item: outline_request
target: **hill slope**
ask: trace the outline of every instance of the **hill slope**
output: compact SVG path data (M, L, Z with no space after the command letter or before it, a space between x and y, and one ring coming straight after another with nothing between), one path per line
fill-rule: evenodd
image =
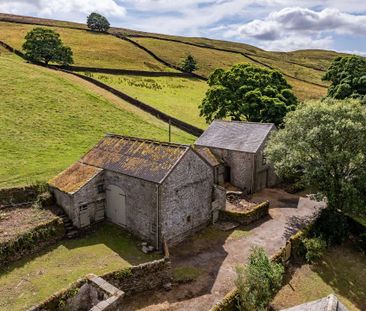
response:
M0 188L5 187L46 180L63 169L77 159L101 138L106 132L113 132L127 135L164 140L168 140L168 128L166 124L118 99L109 98L87 85L83 81L58 72L28 64L9 53L0 50L0 125ZM184 143L190 143L195 139L184 132L173 129L173 141Z

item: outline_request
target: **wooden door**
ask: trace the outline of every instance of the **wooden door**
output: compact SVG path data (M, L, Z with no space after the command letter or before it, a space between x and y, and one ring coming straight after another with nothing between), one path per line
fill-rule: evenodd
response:
M106 190L106 214L108 219L112 222L122 226L126 226L126 195L120 187L113 185L109 185Z

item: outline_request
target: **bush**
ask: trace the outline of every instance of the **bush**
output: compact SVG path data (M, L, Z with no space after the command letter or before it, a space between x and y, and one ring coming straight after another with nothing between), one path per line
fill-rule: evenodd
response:
M329 208L326 208L321 211L320 215L316 221L313 228L313 236L320 236L326 241L327 245L341 244L345 240L348 235L348 226L347 217L341 213L336 211Z
M306 249L306 252L305 257L307 262L310 263L320 260L323 255L324 252L326 247L326 243L323 239L319 238L307 238L303 240L303 243Z
M235 283L238 289L239 295L239 309L243 311L262 310L266 310L268 305L275 294L281 286L284 268L281 264L275 263L270 260L262 248L255 247L251 251L248 264L245 266L239 266L236 268L237 276Z
M188 55L184 60L182 64L182 70L185 72L192 73L192 72L197 70L198 69L197 65L197 61L194 59L192 55Z
M101 32L106 32L110 28L110 24L107 19L103 16L99 14L94 12L95 13L91 13L87 18L87 25L91 30Z

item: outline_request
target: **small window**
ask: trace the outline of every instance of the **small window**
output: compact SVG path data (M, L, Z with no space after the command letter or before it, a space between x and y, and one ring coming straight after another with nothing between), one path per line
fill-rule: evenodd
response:
M82 210L86 210L88 206L87 204L83 204L79 206L79 209Z
M191 216L189 216L191 215L187 216L187 222L191 222Z
M99 184L97 187L98 194L99 193L104 193L105 191L104 185L103 184Z

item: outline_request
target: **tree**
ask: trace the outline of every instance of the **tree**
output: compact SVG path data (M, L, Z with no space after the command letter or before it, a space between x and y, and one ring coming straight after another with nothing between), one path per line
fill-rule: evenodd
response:
M197 70L198 69L197 65L197 61L194 59L192 55L188 55L184 60L182 64L182 70L185 72L192 73L192 72Z
M289 85L280 72L266 69L247 64L238 64L227 70L219 69L215 70L208 80L209 88L203 101L200 107L200 115L205 117L207 122L211 122L212 120L230 117L233 120L244 120L256 122L268 122L280 125L287 112L294 110L297 104L297 100Z
M72 51L70 47L64 46L60 38L60 35L53 30L39 27L37 27L26 34L25 38L25 42L23 45L23 50L25 51L25 55L30 61L35 62L42 62L47 65L49 62L53 62L64 65L69 65L73 63L73 55Z
M327 97L338 99L344 99L349 98L360 99L366 105L366 58L353 55L355 56L339 57L334 60L322 79L326 81L330 81L332 83L328 90L328 94Z
M241 311L249 311L256 310L261 311L267 310L267 307L274 295L281 286L284 269L282 265L271 261L262 248L255 247L251 251L248 263L246 266L239 266L236 268L237 276L235 282L239 295L239 306Z
M340 101L332 99L322 101L314 101L299 105L297 110L289 113L285 118L284 127L271 136L265 151L268 160L272 162L278 175L284 177L297 174L303 183L319 192L319 198L327 198L328 208L337 211L352 213L365 211L365 198L364 194L366 181L366 108L357 100L346 100Z
M107 19L103 16L97 13L93 12L87 18L87 25L91 30L101 32L107 32L110 27L110 24Z

